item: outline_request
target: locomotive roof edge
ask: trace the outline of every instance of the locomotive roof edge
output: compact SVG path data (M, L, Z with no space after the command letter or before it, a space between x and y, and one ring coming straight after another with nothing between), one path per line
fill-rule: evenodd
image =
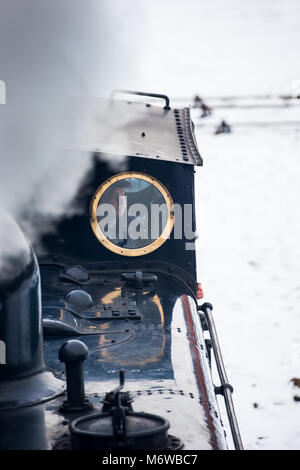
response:
M199 166L204 164L198 149L194 133L194 129L189 108L169 108L169 98L165 95L149 93L122 91L122 93L138 96L144 96L149 99L141 101L128 100L111 98L91 98L73 97L69 98L66 109L68 120L68 126L64 148L71 150L78 150L96 152L113 157L136 157L166 161ZM153 99L163 99L168 103L164 107L153 104Z

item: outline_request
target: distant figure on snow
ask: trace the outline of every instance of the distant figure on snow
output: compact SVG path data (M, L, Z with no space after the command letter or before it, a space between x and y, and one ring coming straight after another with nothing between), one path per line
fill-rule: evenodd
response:
M196 95L194 98L194 107L199 108L200 108L203 102L199 95Z
M212 108L211 108L205 104L201 97L198 95L197 94L194 98L194 108L198 108L202 110L202 113L200 117L203 118L207 116L211 115L212 111Z
M201 106L202 112L202 113L200 117L203 118L208 116L212 114L212 108L211 108L204 103L203 102Z
M231 133L231 127L226 123L223 119L217 128L215 132L215 136L216 135L224 133Z

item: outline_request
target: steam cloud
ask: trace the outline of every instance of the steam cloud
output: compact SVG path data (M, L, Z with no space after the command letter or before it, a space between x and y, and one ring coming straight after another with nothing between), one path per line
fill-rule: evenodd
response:
M14 220L0 209L0 218L1 222L0 237L0 268L0 289L3 282L7 283L18 277L23 271L29 263L31 259L30 250L28 242L25 240L24 235ZM0 302L0 311L1 309L1 300Z
M141 9L135 0L44 0L0 0L0 79L6 83L6 105L0 105L0 206L20 222L31 240L35 242L45 227L35 227L29 215L38 212L47 217L49 224L67 211L77 210L69 206L81 181L90 167L91 155L77 151L62 153L67 123L65 119L65 99L67 95L86 96L104 96L109 94L112 88L127 88L131 86L130 79L133 73L133 58L138 54L136 36L140 36L140 28L132 12ZM20 219L25 210L28 220Z

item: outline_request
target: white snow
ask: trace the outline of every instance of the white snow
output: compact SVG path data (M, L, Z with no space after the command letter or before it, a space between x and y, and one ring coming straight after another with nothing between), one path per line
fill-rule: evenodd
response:
M204 300L212 302L214 306L214 315L229 379L235 388L234 399L245 449L300 449L300 403L293 401L293 395L300 395L300 390L291 384L290 378L300 377L300 227L299 212L300 190L300 121L299 106L289 108L253 109L219 109L211 117L199 120L199 111L193 112L199 149L204 159L204 167L197 169L198 234L198 274L206 295ZM205 98L211 96L295 93L295 84L300 78L299 62L300 38L300 5L298 1L271 0L241 1L230 0L192 1L165 0L161 2L154 1L144 4L147 28L147 38L144 53L137 63L140 75L130 84L138 89L168 93L174 97L189 97L196 93ZM224 118L233 124L233 134L213 136L214 126Z
M300 375L300 277L300 235L299 212L300 186L300 133L295 130L244 128L229 135L198 134L199 145L205 158L205 166L197 171L197 200L202 204L197 227L200 237L198 256L198 273L208 300L214 304L214 314L229 378L235 389L234 397L245 448L300 449L299 403L294 402L292 386L289 380Z

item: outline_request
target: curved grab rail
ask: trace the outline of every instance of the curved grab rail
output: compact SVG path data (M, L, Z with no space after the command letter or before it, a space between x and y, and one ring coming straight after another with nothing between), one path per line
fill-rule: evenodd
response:
M169 103L170 105L170 100L168 96L163 94L150 93L144 92L135 91L119 89L115 89L111 94L112 99L117 93L119 93L128 94L140 96L144 96L156 98L164 100L166 104L163 109L168 110L170 109Z

